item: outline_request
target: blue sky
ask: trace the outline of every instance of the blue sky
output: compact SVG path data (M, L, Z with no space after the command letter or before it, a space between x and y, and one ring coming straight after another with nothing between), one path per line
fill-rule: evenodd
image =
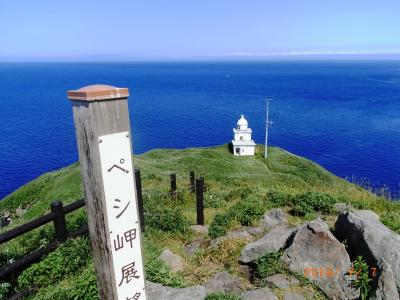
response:
M400 53L400 0L332 0L215 0L189 1L165 0L147 1L125 0L121 1L85 0L52 1L48 0L23 1L19 0L6 1L2 0L0 4L0 61L71 61L173 59L212 58L242 58L261 57L304 56L324 54Z

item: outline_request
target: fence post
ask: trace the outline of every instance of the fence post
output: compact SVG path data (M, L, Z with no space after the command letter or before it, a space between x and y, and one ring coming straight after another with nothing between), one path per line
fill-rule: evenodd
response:
M190 192L193 193L195 192L195 175L194 171L190 171Z
M177 190L176 181L176 174L174 173L172 174L170 174L170 181L171 191L171 195L172 197L176 197L176 188Z
M204 200L203 195L204 189L203 191L204 182L204 178L202 177L198 177L200 178L196 179L196 194L197 214L197 225L204 225Z
M101 300L134 299L146 300L145 286L141 245L141 234L139 221L137 197L132 158L132 151L128 102L129 92L127 88L120 88L104 85L94 85L68 92L68 98L71 99L82 178L85 194L88 223L99 290L99 296Z
M66 224L65 214L63 204L61 201L53 201L50 206L51 210L51 211L55 216L55 218L53 222L55 230L55 234L56 238L59 242L64 242L68 237L68 232Z
M141 174L139 169L135 169L135 179L137 195L138 208L140 224L141 226L141 231L143 232L145 231L144 216L143 198L142 194L141 175Z

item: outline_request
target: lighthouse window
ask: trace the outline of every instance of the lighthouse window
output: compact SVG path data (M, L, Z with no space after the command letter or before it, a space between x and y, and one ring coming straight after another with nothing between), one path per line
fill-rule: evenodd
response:
M243 140L243 136L240 136L240 140Z
M239 154L240 152L240 148L236 148L235 151L236 149L236 154Z

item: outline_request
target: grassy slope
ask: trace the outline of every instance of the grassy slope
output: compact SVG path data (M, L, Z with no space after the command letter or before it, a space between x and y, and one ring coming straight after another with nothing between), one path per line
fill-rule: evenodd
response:
M310 190L328 193L340 201L352 203L357 208L374 209L393 230L400 229L399 225L394 221L399 218L400 206L396 203L392 203L346 181L335 176L311 161L298 157L278 148L271 148L269 157L266 161L262 156L263 147L257 146L256 157L235 157L229 153L228 145L218 147L177 150L154 150L134 157L135 166L141 169L145 199L151 202L150 195L167 195L169 186L169 173L176 172L182 201L171 205L181 207L191 223L195 223L195 213L192 196L185 191L188 184L188 175L191 170L204 177L209 190L208 195L216 195L245 187L252 189L273 189L293 194L303 193ZM48 211L50 202L56 199L69 203L83 197L78 163L57 171L48 173L29 183L4 199L0 203L0 215L5 210L14 211L18 207L30 207L26 213L14 221L7 229L32 219ZM209 252L195 259L186 259L186 269L181 275L187 284L201 283L219 269L227 269L235 273L238 269L233 266L243 243L239 241L233 241L232 244L223 245L218 253ZM183 243L194 239L193 234L180 235L174 234L163 234L149 230L144 238L145 248L150 249L145 255L150 256L158 254L165 246L178 253L183 254ZM206 223L210 223L216 213L225 210L235 202L224 204L217 208L206 208ZM77 274L73 274L54 284L63 287L73 286ZM9 246L5 245L2 251L10 251ZM165 206L170 205L170 200L166 198ZM46 293L41 291L41 298ZM199 263L205 267L199 268ZM12 246L19 249L17 244ZM293 218L293 222L300 221Z

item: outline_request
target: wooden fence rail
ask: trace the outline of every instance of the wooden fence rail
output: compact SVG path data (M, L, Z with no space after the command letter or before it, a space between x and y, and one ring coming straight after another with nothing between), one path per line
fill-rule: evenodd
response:
M67 228L65 216L70 213L75 211L85 206L85 199L81 199L64 206L61 201L53 201L50 206L51 212L10 230L0 234L0 245L12 240L22 235L38 228L48 223L52 222L55 230L55 240L51 242L46 246L38 249L7 265L0 268L0 281L9 279L10 277L16 278L18 274L32 264L40 261L42 257L53 251L63 242L69 238L74 238L88 233L88 228L87 223L75 231L70 233ZM196 192L197 224L204 225L204 200L203 196L204 190L204 178L195 179L193 170L190 174L190 192ZM145 227L144 220L144 215L143 200L140 170L135 169L135 180L138 202L138 214L142 232ZM170 174L171 186L171 190L176 193L176 174Z
M70 213L86 205L83 198L64 207L61 201L55 201L50 204L51 212L45 215L17 227L0 235L0 245L48 223L53 222L55 229L55 240L44 247L38 249L28 254L14 262L5 266L0 269L0 280L8 279L12 276L16 276L19 272L34 263L39 261L45 255L56 249L60 244L68 238L74 238L80 235L86 234L88 231L87 225L83 226L75 232L69 233L66 226L65 215Z

